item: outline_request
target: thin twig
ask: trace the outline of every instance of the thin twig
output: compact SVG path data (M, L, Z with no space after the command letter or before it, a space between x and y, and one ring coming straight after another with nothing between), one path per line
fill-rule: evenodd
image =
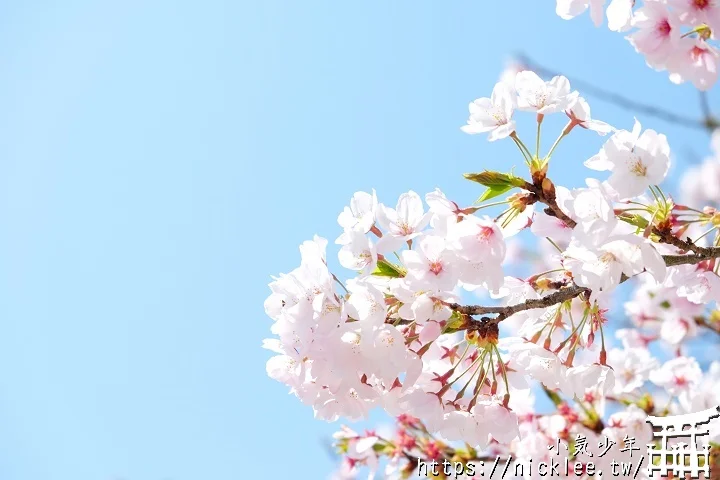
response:
M569 286L563 287L553 293L538 299L529 299L524 302L507 306L484 306L474 305L464 306L457 303L444 303L451 309L469 317L477 315L497 314L496 318L483 318L479 320L468 318L467 324L461 329L478 330L495 327L501 321L519 312L534 309L546 308L567 301L584 294L589 298L591 290L573 283ZM704 261L720 257L720 247L702 247L695 245L691 239L683 240L679 239L668 230L661 230L654 226L653 233L659 237L660 241L674 246L684 252L693 252L692 254L672 255L662 255L667 266L674 266L688 264L697 264ZM524 189L534 194L539 202L547 205L546 213L561 219L569 228L574 228L577 223L566 214L559 206L554 195L554 187L546 190L539 186L525 181ZM547 178L541 179L539 176L536 183L549 183L552 187L552 182ZM624 282L630 278L623 275L619 283Z
M456 303L446 303L448 307L462 314L471 315L498 314L498 317L490 320L497 322L519 312L532 309L545 308L572 299L585 292L591 292L588 288L573 285L561 289L544 297L537 299L529 299L522 303L508 306L501 306L489 307L470 305L472 306L463 306Z

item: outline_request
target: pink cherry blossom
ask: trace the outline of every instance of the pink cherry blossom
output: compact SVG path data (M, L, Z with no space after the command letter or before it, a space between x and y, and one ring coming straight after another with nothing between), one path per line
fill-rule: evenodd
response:
M644 55L649 66L658 69L665 68L668 59L678 47L681 36L679 27L680 21L674 11L669 10L665 2L649 1L644 3L643 7L637 10L633 19L633 26L638 29L627 37L633 47L640 53Z
M719 54L717 49L702 39L687 37L679 39L677 47L668 58L666 62L671 81L678 84L689 81L697 88L704 91L709 89L716 83L718 76L718 60Z

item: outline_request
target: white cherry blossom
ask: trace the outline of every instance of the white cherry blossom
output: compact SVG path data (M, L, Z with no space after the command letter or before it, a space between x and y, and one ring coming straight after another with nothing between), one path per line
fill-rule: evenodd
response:
M641 133L640 123L636 120L635 125L632 132L621 130L616 132L604 145L599 153L585 162L586 166L594 170L613 172L607 182L618 194L622 198L634 197L642 194L648 186L661 183L667 173L670 163L670 148L665 136L649 129Z
M624 349L613 349L608 352L608 363L614 370L614 375L615 381L613 389L613 393L617 395L633 393L641 387L648 378L651 371L658 367L657 361L646 348L626 348Z
M613 31L622 32L629 30L632 23L634 0L611 0L606 12L608 21L608 28Z
M601 26L603 19L603 9L605 4L605 0L557 0L556 7L556 11L557 15L566 20L571 19L583 13L589 8L591 17L596 26Z
M344 230L357 230L363 233L369 232L375 221L375 216L377 211L378 203L374 188L371 194L364 192L356 192L350 201L350 205L345 207L338 217L338 222Z
M691 390L697 386L701 379L702 373L697 361L693 358L683 357L678 357L664 363L660 368L651 372L649 379L655 384L665 389L669 394L674 396Z
M431 217L430 213L425 213L421 197L413 191L409 191L400 195L395 210L380 203L377 218L378 222L387 233L379 240L377 248L380 253L384 253L394 251L401 247L403 243L414 238L420 234L421 230L425 228L429 222Z
M469 104L470 116L465 126L461 127L463 132L470 134L484 133L489 132L488 140L493 141L507 137L515 131L515 123L512 118L515 107L515 94L506 82L500 82L495 85L490 98L481 98L476 100Z
M570 84L567 78L563 76L556 76L547 82L541 79L537 74L532 71L524 71L519 73L516 78L515 86L518 96L518 106L519 110L533 111L539 114L547 114L561 112L567 109L575 99L570 90Z
M591 118L590 108L586 100L580 96L576 96L575 100L571 103L569 107L565 112L573 123L578 125L583 128L594 131L603 136L615 130L612 126L604 122L597 120Z

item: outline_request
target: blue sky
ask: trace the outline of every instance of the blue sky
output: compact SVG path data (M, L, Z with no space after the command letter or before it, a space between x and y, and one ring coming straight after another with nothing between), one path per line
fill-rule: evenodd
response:
M507 56L521 50L550 67L668 109L699 115L697 92L648 69L621 36L592 26L587 16L568 23L554 16L554 2L424 1L159 1L4 2L0 7L0 453L0 479L11 480L226 480L253 477L322 480L333 466L321 443L337 426L314 421L311 412L264 375L268 353L259 348L271 325L262 308L270 275L291 270L299 263L298 245L316 233L334 240L340 230L334 221L354 191L375 188L381 200L393 206L399 194L410 189L424 194L438 186L461 202L471 203L480 192L460 174L487 168L522 166L510 142L494 143L460 133L469 101L489 94ZM588 173L581 165L602 143L590 132L579 132L561 145L550 173L559 182L579 186ZM708 153L707 135L640 116L643 125L666 133L679 161ZM629 129L634 114L588 97L595 117ZM548 120L559 129L562 119Z

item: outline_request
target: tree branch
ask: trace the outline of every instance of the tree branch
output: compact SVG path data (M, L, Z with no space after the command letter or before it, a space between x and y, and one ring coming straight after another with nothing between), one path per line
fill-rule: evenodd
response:
M720 324L711 320L713 319L706 319L702 317L696 317L695 319L696 325L707 328L713 331L718 334L720 334Z
M706 260L717 257L717 252L720 251L720 248L716 247L702 247L694 244L692 239L688 238L684 241L673 235L669 229L661 230L656 227L654 227L652 232L659 237L661 242L672 245L684 252L690 251L701 257L706 257L702 260Z
M667 266L674 266L688 264L696 264L708 260L716 258L720 258L720 247L702 247L694 244L692 240L688 237L686 240L682 240L674 235L669 229L663 231L654 226L652 232L658 236L661 243L671 244L683 252L693 252L693 255L662 255ZM526 182L522 188L532 193L536 196L538 201L546 205L545 213L560 219L570 228L574 228L578 223L572 219L560 208L553 193L554 186L546 191L542 188L528 182ZM547 178L543 180L550 182Z
M498 322L516 313L531 309L546 308L551 306L571 299L585 292L590 293L589 289L575 285L561 288L561 289L544 297L537 299L529 299L522 303L509 306L483 307L484 306L463 306L456 303L448 303L447 306L461 314L470 315L499 314L496 318L491 320Z
M530 299L518 304L507 306L463 306L456 303L447 303L446 305L459 313L469 316L491 314L497 314L496 318L483 318L480 323L472 319L466 329L479 329L499 322L519 312L532 309L547 308L553 305L564 302L583 294L591 294L590 289L573 284L539 299ZM655 227L652 231L659 237L661 242L673 245L683 251L691 251L695 253L687 255L662 255L667 266L675 266L689 264L696 264L711 259L720 258L720 247L702 247L695 245L689 237L685 242L673 235L671 231L660 230ZM547 206L546 213L561 219L569 228L574 228L578 224L560 209L553 194L554 188L543 189L526 181L524 189L536 195L539 201ZM623 275L621 283L625 282L629 278Z
M526 181L525 184L522 188L536 195L538 201L548 206L549 210L545 209L545 213L560 219L572 230L578 223L568 216L557 204L555 196L546 195L542 188Z

